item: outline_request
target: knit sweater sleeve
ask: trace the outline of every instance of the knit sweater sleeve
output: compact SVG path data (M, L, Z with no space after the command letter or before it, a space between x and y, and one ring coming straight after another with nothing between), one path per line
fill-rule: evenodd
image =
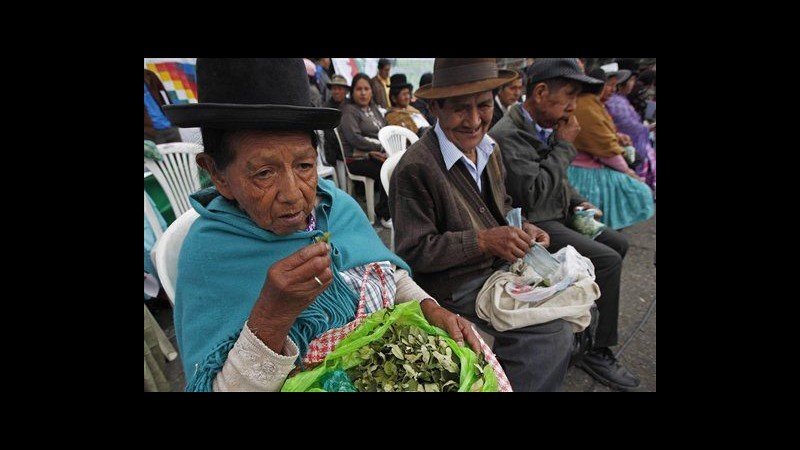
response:
M261 391L266 392L273 391L279 391L292 369L299 353L298 349L294 342L288 337L280 354L275 353L254 334L246 323L239 336L221 370L214 379L213 388L214 392L241 391Z
M395 274L396 290L395 303L403 303L414 300L419 301L428 298L432 299L433 298L412 279L406 270L402 269L396 269Z
M380 140L370 137L364 135L361 128L361 121L359 117L358 107L350 104L343 106L342 112L342 116L340 128L346 152L351 156L353 151L358 150L366 152L371 151L379 151L381 148Z

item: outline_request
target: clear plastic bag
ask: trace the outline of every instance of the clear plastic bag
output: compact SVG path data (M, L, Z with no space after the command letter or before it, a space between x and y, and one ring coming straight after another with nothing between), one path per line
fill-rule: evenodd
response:
M635 148L632 146L627 146L623 147L624 151L625 151L624 156L625 159L628 164L632 164L635 162L637 155Z
M570 222L570 227L582 234L594 239L608 227L604 224L594 219L596 209L583 209L582 207L578 207Z

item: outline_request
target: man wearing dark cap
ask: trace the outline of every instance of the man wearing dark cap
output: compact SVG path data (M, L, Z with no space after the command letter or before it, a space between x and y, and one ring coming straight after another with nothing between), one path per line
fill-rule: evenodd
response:
M381 58L378 63L378 74L370 80L373 93L373 101L381 107L388 110L391 105L389 98L390 79L391 63L389 59Z
M323 107L341 110L343 104L350 89L350 87L346 80L342 75L334 74L330 81L327 83L327 87L330 92L330 99L322 105ZM342 160L342 157L338 141L332 129L326 129L324 132L324 146L326 162L331 166L335 166L337 160Z
M551 244L548 250L554 252L570 244L595 265L596 280L602 295L597 301L599 319L593 347L578 364L599 381L616 389L625 390L639 386L639 380L618 361L609 347L619 343L617 334L620 281L622 260L628 249L627 239L615 230L606 229L594 240L567 227L567 223L578 207L595 208L571 186L566 174L570 162L577 156L573 142L581 128L574 114L578 95L584 86L602 84L603 81L586 76L575 58L538 58L527 70L528 79L525 102L512 107L509 112L492 130L491 135L503 150L503 161L507 170L506 185L515 205L521 207L525 218L550 234ZM598 210L597 217L602 216L602 211Z
M396 251L413 269L416 281L438 299L442 306L468 319L495 338L493 350L501 363L515 391L555 391L560 388L567 371L573 339L570 324L562 319L501 332L477 316L475 306L477 295L489 276L507 262L513 262L525 255L535 241L545 246L549 245L547 233L524 220L522 229L508 225L505 217L512 208L504 183L505 172L499 150L486 135L493 113L493 89L514 80L518 75L511 71L498 70L494 58L436 58L432 82L419 88L414 95L430 102L431 113L437 118L435 126L410 147L398 164L390 180L389 201L395 227Z

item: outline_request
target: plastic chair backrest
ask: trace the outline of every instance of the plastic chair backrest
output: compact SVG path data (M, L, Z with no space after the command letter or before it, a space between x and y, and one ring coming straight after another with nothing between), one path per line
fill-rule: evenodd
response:
M338 127L334 128L334 133L339 143L339 147L342 157L343 161L344 161L348 160L345 154L341 136ZM349 170L349 168L346 163L345 166L346 172L349 178L353 177Z
M195 143L201 145L203 145L202 135L200 127L193 127L191 128L179 128L179 133L181 137L181 142Z
M157 273L165 292L174 306L175 298L175 291L179 256L182 244L192 224L200 215L193 209L189 209L175 220L158 240L153 250L153 258L156 268Z
M383 186L388 198L389 193L391 176L397 164L406 152L406 150L403 150L388 157L381 167L380 175ZM395 228L392 226L390 234L390 250L394 252L395 250Z
M163 158L160 162L144 157L144 166L151 171L166 194L176 217L191 209L189 202L189 195L201 189L198 167L194 157L203 150L203 146L194 143L181 142L156 145Z
M383 148L389 156L406 149L407 139L412 144L416 142L419 138L415 133L408 129L401 126L393 125L389 125L380 129L378 135L379 140Z
M401 158L405 154L406 150L403 150L399 152L392 155L386 159L381 168L380 174L382 183L385 191L388 197L389 191L389 185L392 174L396 166Z
M347 187L346 191L353 197L354 193L352 182L355 181L359 181L364 183L365 187L365 192L367 211L367 215L370 223L374 223L375 219L375 213L374 182L377 180L361 175L355 175L350 172L348 164L344 164L347 175L347 179L345 183ZM343 160L347 160L342 143L341 136L338 127L333 129L340 146L340 150Z
M336 174L335 168L325 164L324 158L324 133L320 130L314 130L318 137L317 152L317 171L319 177L324 178L332 177L337 185L338 187L338 182Z
M163 230L159 222L154 209L150 202L146 191L144 191L144 211L145 217L150 225L154 233L156 239L160 238L163 234Z

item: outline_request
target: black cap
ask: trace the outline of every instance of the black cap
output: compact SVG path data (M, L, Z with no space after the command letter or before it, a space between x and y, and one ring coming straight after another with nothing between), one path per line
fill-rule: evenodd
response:
M562 77L578 81L586 85L594 85L603 84L604 81L587 76L578 62L577 58L537 58L526 70L529 86L550 79Z

